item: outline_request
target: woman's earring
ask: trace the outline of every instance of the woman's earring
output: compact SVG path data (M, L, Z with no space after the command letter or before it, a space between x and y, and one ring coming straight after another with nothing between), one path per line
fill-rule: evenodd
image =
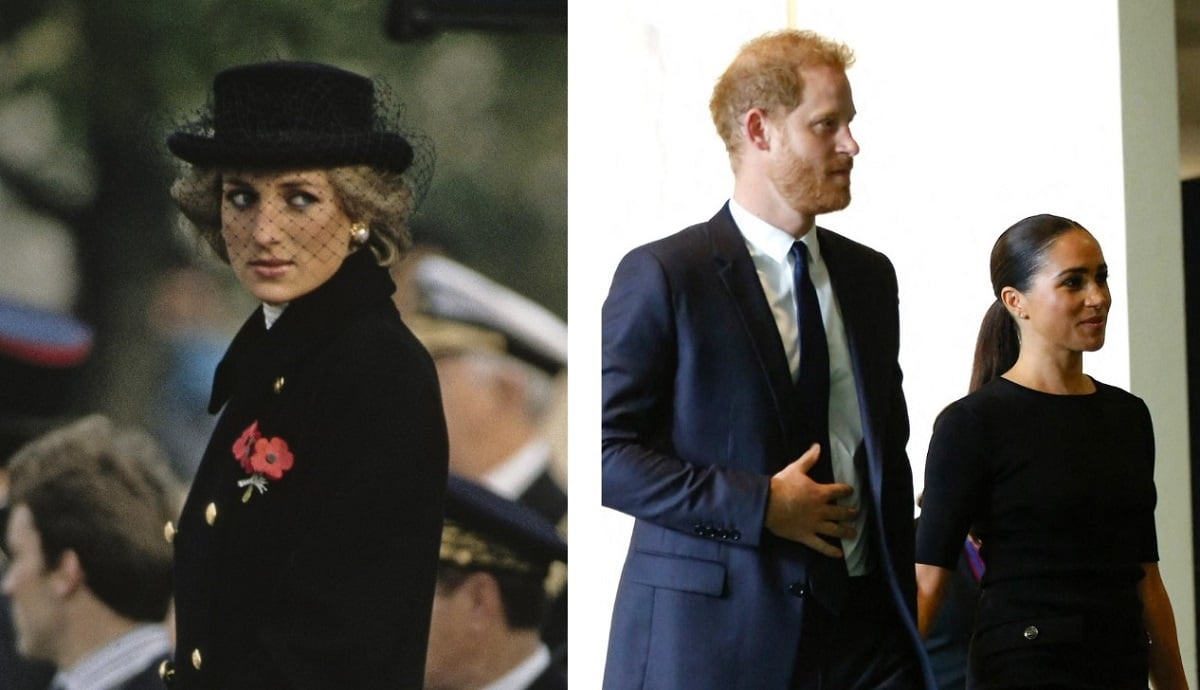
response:
M369 237L369 228L365 223L359 222L352 225L350 231L351 240L352 244L359 245L365 244Z

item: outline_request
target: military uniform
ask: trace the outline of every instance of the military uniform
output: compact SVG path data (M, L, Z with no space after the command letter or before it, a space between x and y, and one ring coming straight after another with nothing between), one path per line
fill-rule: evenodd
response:
M511 583L520 579L526 587L541 588L545 593L547 604L554 595L556 574L565 577L567 546L552 524L528 506L496 494L482 485L451 473L448 482L445 525L443 529L440 557L445 581L453 581L452 573L488 573L495 577L503 576ZM525 690L565 690L567 683L565 655L550 650L543 642L520 663L500 676L487 679L488 687L521 688ZM529 605L524 595L513 594L513 601L526 602L522 604L505 603L505 617L511 630L516 632L525 625L514 621L524 618L525 613L507 607ZM506 654L506 640L491 639L491 648ZM462 658L461 663L470 666L478 660ZM445 678L438 678L437 685L450 687ZM431 657L439 652L435 643L430 649ZM431 670L438 665L431 661Z

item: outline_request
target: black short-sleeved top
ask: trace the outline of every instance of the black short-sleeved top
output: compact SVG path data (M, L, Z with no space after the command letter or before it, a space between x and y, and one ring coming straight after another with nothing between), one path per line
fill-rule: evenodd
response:
M929 447L917 548L917 562L954 569L967 529L974 527L986 566L971 652L971 673L976 688L990 688L1022 683L1085 687L1146 687L1146 638L1137 586L1143 576L1142 563L1158 561L1155 526L1154 443L1149 410L1139 397L1097 381L1094 394L1054 395L1028 389L1001 377L947 407L937 418Z

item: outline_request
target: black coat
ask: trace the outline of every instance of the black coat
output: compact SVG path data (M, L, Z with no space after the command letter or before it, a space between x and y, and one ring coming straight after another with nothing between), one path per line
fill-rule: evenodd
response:
M437 379L431 358L401 321L390 297L395 285L367 251L352 254L337 273L318 289L293 301L268 332L257 310L239 331L215 374L210 412L225 406L194 480L175 535L177 643L174 688L421 688L442 519L447 469L447 439ZM255 421L263 438L283 438L295 460L291 469L243 502L244 489L237 483L248 476L232 454L235 442Z

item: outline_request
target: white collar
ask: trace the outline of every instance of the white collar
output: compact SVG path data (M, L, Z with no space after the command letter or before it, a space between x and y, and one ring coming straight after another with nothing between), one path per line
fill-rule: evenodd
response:
M479 690L526 690L550 665L551 657L548 649L545 644L540 644L537 650L523 661L504 675Z
M796 239L790 234L758 217L731 198L729 202L729 209L736 225L747 242L759 253L781 263L785 261ZM814 264L820 261L820 248L815 226L799 239L807 246L811 259Z
M282 314L288 305L288 303L284 303L279 305L272 305L264 302L262 307L265 323L265 327L269 330Z
M156 660L168 656L170 652L170 643L165 627L160 624L140 624L92 652L68 669L60 670L51 686L72 689L102 689L116 687L143 670Z
M545 470L549 462L551 450L547 441L535 437L481 477L481 483L501 495L514 500L526 491Z

